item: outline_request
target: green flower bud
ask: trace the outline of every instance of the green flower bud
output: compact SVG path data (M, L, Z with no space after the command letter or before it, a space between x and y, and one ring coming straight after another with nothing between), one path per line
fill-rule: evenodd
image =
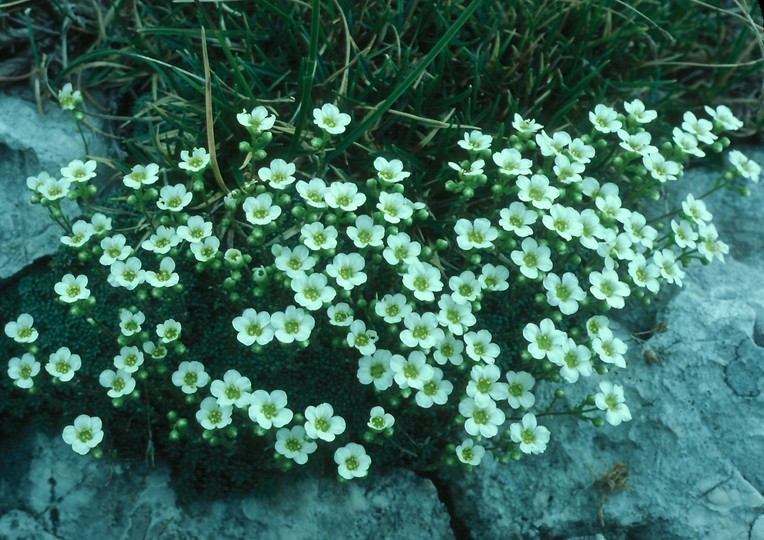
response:
M604 426L605 420L601 417L596 417L592 419L592 423L594 426L599 428Z
M239 144L239 151L243 153L245 153L250 152L250 151L252 147L250 143L246 141L241 141Z

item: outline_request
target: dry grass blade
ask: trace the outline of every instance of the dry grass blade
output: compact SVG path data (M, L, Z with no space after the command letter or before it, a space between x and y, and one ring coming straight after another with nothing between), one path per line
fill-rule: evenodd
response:
M201 34L204 72L205 88L205 112L207 139L211 167L217 183L221 190L225 193L230 193L230 189L225 184L218 165L215 146L214 129L214 123L212 109L211 76L209 61L206 43L206 35L204 27L201 27Z

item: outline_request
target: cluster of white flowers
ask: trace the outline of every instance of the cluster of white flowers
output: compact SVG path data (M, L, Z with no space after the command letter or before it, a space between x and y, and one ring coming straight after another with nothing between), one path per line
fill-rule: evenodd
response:
M251 272L256 291L230 323L230 338L257 352L273 342L306 346L322 316L357 358L357 381L373 387L380 401L369 410L367 440L392 435L399 406L383 409L382 395L398 394L405 405L426 409L450 405L454 413L454 456L465 465L478 465L487 450L501 456L544 453L552 434L539 421L546 414L532 393L540 375L572 384L626 365L626 345L609 326L605 311L623 308L629 298L656 294L664 282L681 285L687 262L694 258L723 260L728 248L719 238L704 202L689 194L660 239L658 225L638 210L633 196L680 178L685 161L725 147L720 131L742 125L727 108L706 109L711 121L686 113L671 142L659 146L645 128L657 115L636 99L623 105L625 114L600 104L589 114L592 134L578 137L562 131L549 134L537 122L514 115L514 133L506 143L474 130L457 143L470 159L448 163L449 188L467 198L490 178L495 207L477 217L453 216L452 226L456 247L444 265L445 238L431 244L414 224L431 218L430 209L409 190L411 173L398 158L375 157L367 183L317 177L278 157L263 166L250 165L253 179L223 199L226 218L242 236L228 236L213 215L191 214L204 206L195 186L210 164L210 155L204 147L182 152L178 167L191 178L153 188L163 173L155 163L134 166L122 181L134 193L128 200L152 221L140 241L132 243L121 233L111 234L111 222L101 214L70 224L60 241L74 250L96 253L112 287L157 295L181 293L184 279L175 262L184 252L195 260L197 271L228 265L230 288L236 288L244 270ZM200 361L181 361L168 378L199 407L195 415L207 437L247 417L261 435L270 434L277 455L303 465L321 444L338 444L350 429L330 403L314 404L295 414L284 390L255 389L247 375L228 368L215 380ZM145 339L147 316L135 306L118 311L120 349L98 380L116 405L133 394L149 363L165 358L169 348L183 353L182 324L174 319L157 320L154 340ZM477 316L485 296L517 288L536 297L548 316L520 322L525 370L510 370L520 359L509 358L491 328L481 328ZM592 421L601 414L611 426L631 419L622 387L605 380L573 413ZM56 180L43 173L27 182L37 197L51 204L94 176L95 162L72 161ZM262 161L277 118L262 106L236 116L252 137L247 160ZM366 476L372 460L363 445L350 441L334 451L339 476L347 479ZM66 274L54 288L60 300L87 314L91 302L88 275ZM78 453L85 453L103 438L100 421L83 415L64 431L64 438ZM352 119L330 103L312 111L322 148L329 137L342 134ZM620 151L616 173L630 176L629 186L599 181L587 173L602 147ZM59 381L71 380L82 360L64 346L51 355L46 370ZM30 388L41 366L29 352L10 361L9 374L20 388ZM31 344L38 337L31 316L25 314L5 326L6 334L20 344ZM739 152L731 152L729 178L759 179L760 167ZM257 291L287 295L287 306L267 311L257 307ZM281 226L286 216L297 220L286 235ZM250 269L250 252L260 257Z

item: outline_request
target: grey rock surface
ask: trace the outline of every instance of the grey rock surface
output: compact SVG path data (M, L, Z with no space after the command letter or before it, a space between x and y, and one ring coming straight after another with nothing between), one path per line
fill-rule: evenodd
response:
M26 178L46 171L52 176L59 176L59 169L75 159L85 159L85 147L70 112L61 110L54 104L49 104L45 116L40 116L34 103L8 93L1 93L0 98L0 197L0 280L9 277L38 258L51 253L58 248L61 229L51 221L46 210L29 202L30 193L26 185ZM104 155L106 151L106 141L83 129L88 141L88 151L93 155ZM67 200L63 206L69 216L77 213L77 205Z
M0 538L25 539L84 539L142 540L148 538L176 540L205 540L211 538L259 540L305 540L333 537L347 539L420 539L424 530L430 538L453 539L447 514L432 483L406 470L392 471L377 481L340 483L330 478L318 479L287 475L264 491L241 497L222 500L197 500L186 506L179 505L170 483L169 473L165 467L148 468L143 464L133 466L78 456L59 438L37 433L25 437L4 455L5 464L0 470ZM14 508L2 507L10 501L15 501Z

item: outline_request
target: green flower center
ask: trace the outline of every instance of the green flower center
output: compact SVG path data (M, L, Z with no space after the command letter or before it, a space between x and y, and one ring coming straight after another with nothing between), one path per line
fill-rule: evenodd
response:
M320 295L316 287L308 287L303 291L303 295L308 299L312 301L314 301L318 299Z
M182 200L178 197L172 197L166 202L166 206L170 208L176 208L182 205Z
M29 327L22 327L18 332L18 337L22 338L22 339L31 337L32 333L32 329Z
M201 167L203 163L203 159L197 156L196 156L189 158L189 165L194 168L199 168Z
M438 384L434 381L430 381L423 385L423 390L426 396L432 396L434 395L438 392L439 388Z
M359 468L360 464L356 457L350 456L352 457L347 458L345 462L345 465L348 470L353 471L357 470Z
M536 440L536 436L534 430L530 429L526 429L521 432L521 439L523 443L528 444L533 444Z
M396 304L391 304L387 306L386 305L385 312L387 316L393 317L398 316L400 312L400 307Z
M278 412L276 406L272 403L267 403L262 405L261 409L261 413L269 420L274 417L277 416Z
M562 285L559 285L556 289L556 294L559 299L563 301L567 301L570 297L571 293L566 286Z
M383 364L379 363L370 366L370 374L373 378L378 379L382 377L385 373L385 368Z
M453 310L447 310L446 317L449 322L454 323L458 323L461 321L461 317L460 313L456 310L451 309Z
M223 415L221 410L217 409L210 411L208 415L208 420L214 425L221 423L223 419Z
M190 386L192 387L196 385L198 380L198 376L197 373L193 372L186 372L183 378L183 381L186 386Z
M271 181L274 183L281 183L285 181L286 180L286 176L284 173L280 172L274 172L272 176Z
M482 343L478 343L473 345L473 349L475 354L480 357L484 355L487 351L486 350L486 346Z
M32 370L31 366L27 365L23 365L20 370L20 377L23 379L27 379L31 378Z
M343 206L347 206L351 203L351 199L348 195L344 195L337 198L337 202L338 206L342 207Z
M611 394L610 394L606 396L605 402L610 410L614 410L618 408L619 404L617 399L615 395Z
M334 320L337 322L341 323L345 321L346 321L348 316L346 312L342 311L336 311L334 315Z
M526 392L524 387L520 382L510 383L508 390L511 395L518 398L522 396Z
M72 298L76 297L80 294L81 290L81 288L77 285L71 285L67 288L66 292L68 296Z
M578 355L575 352L571 351L566 353L564 357L564 361L567 366L572 369L578 367L579 361Z
M393 253L394 253L395 258L399 260L403 260L408 257L409 253L407 248L401 246L401 247L396 248Z
M458 289L459 294L464 297L466 298L472 295L474 291L473 287L469 285L465 284L462 284Z
M295 334L299 331L300 327L300 323L294 320L290 320L285 323L284 328L287 333L291 334Z
M156 247L161 249L162 248L166 247L170 242L170 240L166 238L158 238L154 243Z
M543 334L536 337L536 343L539 348L543 350L547 351L551 350L552 346L552 342L549 336Z
M430 334L428 327L424 326L416 326L412 332L413 336L418 340L424 340L428 338Z
M88 428L84 428L77 433L77 437L79 441L85 443L93 439L93 434L92 430Z
M326 418L321 417L315 420L314 425L317 431L325 432L328 431L330 427L330 425Z
M538 262L538 258L535 254L531 253L529 253L524 255L523 260L524 264L529 267L533 268L537 266Z
M426 277L420 276L414 279L413 285L415 289L421 292L427 290L429 287L429 281Z
M268 212L266 209L262 208L257 208L252 211L252 216L256 219L263 219L268 216Z
M347 266L342 266L344 267L341 267L338 273L340 277L346 280L349 280L353 275L353 271L351 267Z
M398 215L398 208L392 205L385 205L383 209L386 214L390 216L395 217Z
M451 357L454 353L454 349L452 344L449 343L445 343L441 345L440 349L440 353L445 357Z
M413 364L408 363L403 367L403 372L404 376L408 379L416 379L419 375L419 369Z
M313 242L317 245L323 245L327 240L327 238L325 234L321 232L317 232L312 235Z
M569 225L568 222L562 219L558 219L554 221L554 225L555 229L559 231L564 232L567 230Z
M483 243L485 238L483 234L477 231L472 231L467 234L467 238L472 242L478 244Z
M125 365L133 367L132 366L136 365L136 364L138 360L137 356L135 354L131 354L127 356L126 356L124 360Z
M539 201L543 198L543 192L540 188L534 187L529 190L529 196L532 200Z
M134 172L133 172L129 175L134 182L140 183L147 178L145 172L141 171L136 171Z
M300 453L302 450L302 445L298 439L290 438L285 442L285 446L288 451L294 453Z
M360 334L355 336L355 342L356 346L361 346L361 347L365 346L369 344L369 339L367 335L363 334Z
M385 421L383 417L381 416L375 416L370 421L374 429L380 430L384 429L385 425Z
M477 382L476 386L478 391L483 394L488 394L491 390L493 386L493 382L489 379L484 378L480 378Z
M114 379L112 383L112 387L115 391L120 392L126 387L126 383L125 383L124 379L118 377Z
M225 395L227 399L234 400L238 400L241 396L241 390L236 387L230 384L225 390Z
M358 238L360 242L366 244L370 242L372 238L372 233L367 230L363 230L358 233Z
M480 409L476 409L473 413L473 420L476 424L483 425L487 424L489 421L489 415L486 410Z
M469 448L465 448L463 449L462 450L462 457L464 460L468 462L472 460L474 456L473 450Z
M65 374L69 372L70 370L70 366L67 361L60 360L55 364L55 368L57 372L61 374Z
M172 340L170 341L175 340L178 336L178 331L176 328L172 327L167 328L167 326L164 330L164 335L165 339Z

